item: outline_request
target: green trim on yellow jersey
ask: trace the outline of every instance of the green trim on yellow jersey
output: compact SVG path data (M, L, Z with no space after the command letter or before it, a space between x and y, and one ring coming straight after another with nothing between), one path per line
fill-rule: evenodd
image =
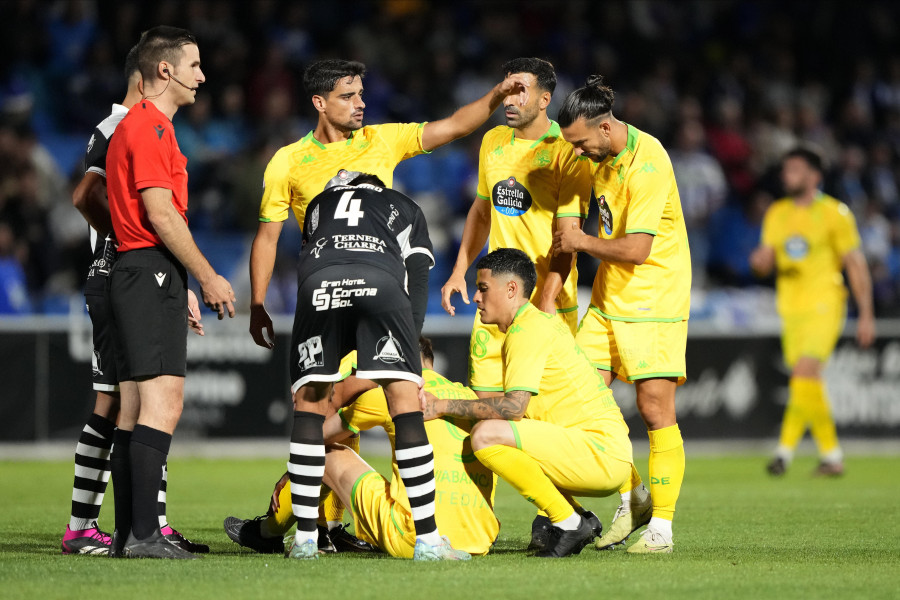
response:
M401 538L406 537L406 532L401 528L396 519L394 514L394 510L396 505L396 502L391 503L390 514L391 521L398 533Z
M641 374L627 377L627 381L633 381L645 379L658 378L676 378L685 377L685 372L672 372L670 373L662 372L660 373L653 373Z
M550 126L547 131L530 146L530 148L535 148L544 141L547 137L557 138L562 136L560 127L557 122L550 119ZM512 131L512 136L510 142L511 144L515 142L515 129L511 127ZM525 142L529 140L521 140Z
M517 449L522 450L521 440L519 434L518 429L514 421L508 421L512 429Z
M511 326L523 311L528 307L529 303L530 302L525 302L517 311L510 325Z
M432 153L434 149L428 150L427 150L420 146L420 148L423 154L430 154ZM424 126L429 122L423 122L419 123L419 129L424 129Z
M567 308L557 308L556 310L556 314L567 313L578 310L578 305L575 305L575 306Z
M360 514L355 498L357 489L362 480L369 476L375 475L379 475L376 471L372 470L359 476L352 486L350 498L351 502L351 508L355 515L359 515Z
M267 223L271 222L271 219L267 218L260 217L259 220L261 222Z
M338 409L338 414L345 428L355 434L359 434L360 430L352 425L347 419L344 414L344 407Z
M487 197L480 194L476 193L476 198L482 199L483 200L488 201L491 199Z
M306 141L310 141L321 149L326 149L325 145L318 140L314 136L314 132L312 129L308 134L301 139L301 143Z
M599 370L609 371L613 371L611 365L608 365L600 363L592 363L595 368Z
M469 386L472 390L476 391L493 392L502 392L504 391L502 387L491 387L473 386Z
M635 152L636 147L640 132L629 124L625 123L627 130L627 134L626 147L616 155L610 166L614 166L626 152Z
M581 218L587 218L587 214L577 213L557 213L556 218L574 217Z
M657 318L658 317L623 317L610 315L602 311L595 305L591 304L588 310L592 310L604 317L610 320L626 322L652 322L673 323L688 320L688 317Z
M626 229L625 232L626 234L633 233L645 233L655 237L658 233L658 231L649 229Z
M606 453L606 448L600 444L598 443L593 439L589 437L588 439L591 444L599 450L604 453Z
M535 396L539 394L539 390L526 387L516 386L505 390L505 394L514 391L526 391L530 393Z

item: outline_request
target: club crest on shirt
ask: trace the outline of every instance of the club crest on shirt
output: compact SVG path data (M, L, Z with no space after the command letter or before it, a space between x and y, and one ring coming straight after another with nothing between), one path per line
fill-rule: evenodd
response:
M613 216L610 208L605 198L605 195L601 195L597 200L599 211L600 221L606 235L611 235L613 230Z
M795 234L786 240L784 247L787 255L794 260L798 260L806 257L809 251L809 244L805 238L800 235Z
M319 205L317 204L314 208L311 214L310 223L310 229L309 234L311 235L315 232L318 227L319 223Z
M529 210L532 204L532 198L528 190L512 176L498 182L493 186L492 193L492 202L495 209L499 213L507 216L516 217L521 216Z

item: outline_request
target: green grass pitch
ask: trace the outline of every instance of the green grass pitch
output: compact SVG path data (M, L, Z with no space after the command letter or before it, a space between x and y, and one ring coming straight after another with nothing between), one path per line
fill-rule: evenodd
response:
M764 457L690 457L687 472L675 522L675 553L668 556L630 556L621 551L597 552L590 545L578 556L561 560L540 560L525 554L534 508L501 483L496 504L503 528L493 553L465 564L420 564L384 557L339 555L303 563L242 551L226 537L220 526L225 515L252 517L264 511L272 485L282 472L282 460L171 460L169 472L169 520L192 539L209 543L213 552L199 561L181 562L124 560L60 555L59 544L68 516L72 466L70 462L0 462L0 598L260 598L323 599L410 598L479 600L483 598L613 598L617 599L696 598L861 598L900 598L900 457L850 457L843 479L812 479L813 458L800 458L784 478L776 480L764 475ZM607 525L617 504L615 497L584 501ZM99 521L106 529L113 526L111 489ZM639 471L646 472L645 458L638 460ZM386 460L373 462L380 469L386 469Z

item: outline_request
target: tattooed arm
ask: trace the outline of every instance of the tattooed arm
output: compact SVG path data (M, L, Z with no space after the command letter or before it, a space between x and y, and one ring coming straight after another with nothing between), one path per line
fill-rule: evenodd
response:
M503 396L478 399L457 399L449 400L439 399L430 393L426 393L426 404L424 414L425 420L432 420L444 416L448 416L479 420L497 419L508 420L520 420L524 415L532 394L523 390L515 390L508 392Z

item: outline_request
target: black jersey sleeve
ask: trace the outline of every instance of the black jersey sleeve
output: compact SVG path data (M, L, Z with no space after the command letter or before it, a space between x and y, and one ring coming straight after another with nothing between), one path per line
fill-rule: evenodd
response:
M414 254L424 254L429 260L429 268L434 265L433 247L429 235L426 221L421 211L417 206L413 204L410 224L397 235L397 240L400 247L402 259L405 263L409 257Z
M95 128L89 141L86 150L83 163L83 169L84 173L91 172L97 173L104 177L106 176L106 160L109 141L99 128Z

